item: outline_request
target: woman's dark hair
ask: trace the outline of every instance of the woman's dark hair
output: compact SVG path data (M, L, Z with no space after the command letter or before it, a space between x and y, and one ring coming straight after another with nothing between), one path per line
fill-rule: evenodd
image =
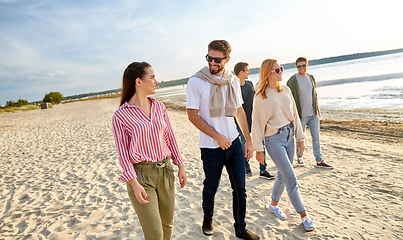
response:
M152 67L149 63L145 62L134 62L130 64L129 64L125 70L123 76L122 85L120 106L121 106L126 102L127 102L132 98L135 93L136 88L135 90L136 79L140 77L140 79L144 77L146 68Z

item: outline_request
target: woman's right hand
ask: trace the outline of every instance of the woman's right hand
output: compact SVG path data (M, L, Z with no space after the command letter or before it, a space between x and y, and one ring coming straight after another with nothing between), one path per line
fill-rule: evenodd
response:
M300 153L298 154L302 154L304 152L305 148L305 142L303 141L299 142L297 144L297 151Z
M265 163L265 159L264 152L262 151L260 152L256 152L256 159L260 164L264 164Z
M146 192L142 185L137 181L137 178L133 178L135 179L130 180L130 183L133 188L136 198L137 199L139 203L146 204L147 204L150 202L145 199L148 199L147 193Z

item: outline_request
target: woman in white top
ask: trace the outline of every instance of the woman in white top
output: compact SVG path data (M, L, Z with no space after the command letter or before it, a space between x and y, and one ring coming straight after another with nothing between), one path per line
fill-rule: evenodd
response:
M305 149L304 144L305 136L303 132L294 100L289 88L280 84L283 73L283 67L278 64L276 60L272 59L268 59L262 62L260 70L260 79L257 88L257 92L254 99L252 118L252 140L253 146L256 151L256 158L260 163L264 164L264 156L262 140L264 139L266 148L269 155L278 169L277 176L273 188L271 196L272 200L268 210L284 221L287 217L278 206L279 201L285 187L292 204L297 212L301 216L304 227L307 231L311 231L316 228L313 222L307 214L299 191L297 178L293 169L292 164L295 152L295 145L294 134L298 142L296 147L301 153Z

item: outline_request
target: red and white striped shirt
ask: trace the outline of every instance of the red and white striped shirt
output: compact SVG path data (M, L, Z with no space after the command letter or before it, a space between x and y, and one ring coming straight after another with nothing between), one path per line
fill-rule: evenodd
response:
M151 102L151 113L149 117L139 108L126 102L115 111L112 121L115 141L119 162L123 169L123 174L117 179L127 182L137 177L133 165L140 162L158 162L163 160L170 155L175 165L183 163L168 116L167 111L163 103L152 98L148 98Z

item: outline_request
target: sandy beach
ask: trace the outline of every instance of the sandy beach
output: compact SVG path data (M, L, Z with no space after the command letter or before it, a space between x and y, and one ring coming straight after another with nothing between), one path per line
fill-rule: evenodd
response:
M113 113L118 107L120 101L116 98L55 105L52 109L0 114L0 239L143 239L141 227L127 195L125 184L117 179L121 172L114 143L111 122ZM282 198L280 204L289 219L281 221L268 211L273 181L258 178L258 162L252 157L251 164L253 175L247 178L247 228L257 233L263 239L403 239L403 124L401 112L363 111L329 111L322 110L321 150L325 160L335 166L334 171L315 168L309 133L305 158L306 166L295 169L299 182L301 193L308 213L317 225L317 229L311 233L305 231L286 194ZM237 239L234 233L232 211L232 193L228 177L225 171L216 197L214 224L216 231L212 237L205 237L201 230L202 219L201 196L204 177L198 144L199 132L188 120L182 101L178 97L166 103L170 119L183 157L189 183L182 189L177 185L173 239ZM272 161L267 156L268 171L273 174L277 171Z

